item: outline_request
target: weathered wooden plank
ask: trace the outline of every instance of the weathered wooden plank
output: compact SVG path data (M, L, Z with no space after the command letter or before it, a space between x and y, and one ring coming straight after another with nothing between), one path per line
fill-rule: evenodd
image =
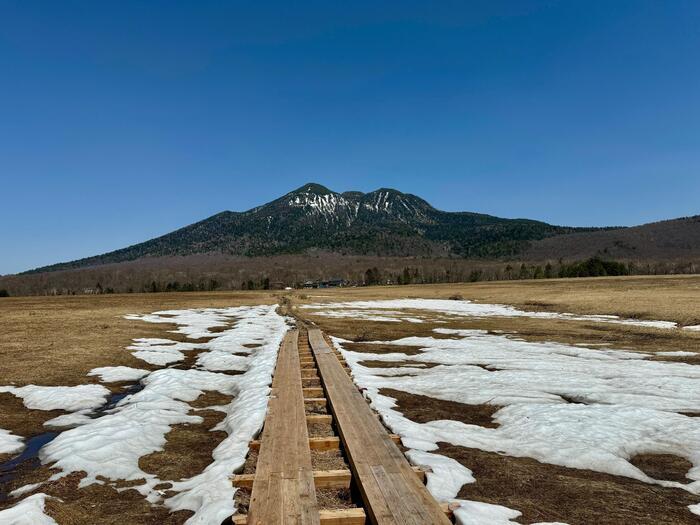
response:
M251 525L320 525L320 519L315 492L302 387L297 344L298 331L293 331L287 335L281 347L273 381L271 397L268 406L268 413L262 437L255 448L260 450L253 484L247 523Z
M366 514L362 508L350 508L352 509L322 510L319 511L321 525L365 525L366 521ZM245 515L236 515L231 518L234 525L248 525L248 517Z
M316 437L308 438L309 448L312 450L331 450L338 449L340 445L340 438L335 436L329 436L325 437ZM252 450L259 450L261 446L261 440L254 440L250 442L249 447ZM400 444L400 436L393 434L388 434L389 438L396 444Z
M313 475L314 483L316 488L350 488L352 480L352 474L350 470L329 470L327 471L313 471ZM255 477L255 474L243 474L236 475L231 479L234 486L248 489L252 488ZM414 474L425 484L426 471L419 467L413 467Z
M320 387L304 387L303 390L304 397L313 398L323 397L324 392L322 388Z
M364 501L366 512L370 521L378 525L403 525L446 524L450 523L440 506L429 493L423 484L414 473L409 463L369 407L364 398L355 386L336 355L323 338L320 330L312 329L309 333L309 341L314 355L328 401L356 482Z
M307 414L306 416L307 422L311 423L314 422L328 423L332 423L333 419L332 415L328 414Z

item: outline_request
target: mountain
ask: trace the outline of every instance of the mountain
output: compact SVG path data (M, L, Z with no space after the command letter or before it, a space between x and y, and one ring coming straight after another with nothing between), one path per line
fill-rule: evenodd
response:
M518 255L525 260L537 261L564 258L579 260L595 256L609 259L624 260L690 260L700 257L700 215L656 222L633 227L571 233L534 241Z
M271 202L244 212L225 211L204 220L151 240L101 255L36 269L25 273L34 273L77 268L132 261L148 257L183 256L201 254L217 254L251 256L266 256L286 254L301 254L316 250L344 254L386 256L467 257L493 257L512 256L525 250L535 241L568 234L595 231L590 229L555 226L528 219L506 219L478 213L439 211L419 197L392 189L382 188L369 193L353 192L336 193L319 184L309 183Z

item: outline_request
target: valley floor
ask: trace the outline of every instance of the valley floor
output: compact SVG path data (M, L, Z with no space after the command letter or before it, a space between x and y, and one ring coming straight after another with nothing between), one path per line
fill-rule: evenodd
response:
M437 498L463 501L464 516L478 517L474 523L697 523L700 490L700 334L700 276L527 281L450 285L297 290L289 292L196 293L0 299L0 430L0 507L7 514L16 505L61 524L96 523L183 523L194 516L213 523L232 511L233 494L227 477L244 464L248 441L259 428L276 349L288 325L283 315L315 323L331 336L351 367L354 379L392 432L401 435L404 450L412 462L433 467L427 486Z

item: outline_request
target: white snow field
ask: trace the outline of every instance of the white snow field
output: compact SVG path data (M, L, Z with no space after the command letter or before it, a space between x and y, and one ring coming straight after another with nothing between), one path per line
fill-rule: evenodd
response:
M567 313L523 311L512 306L499 304L474 303L468 300L412 299L395 299L389 300L360 301L310 304L301 308L319 310L317 315L335 318L352 318L376 321L397 322L405 321L422 323L422 319L415 317L415 311L423 311L452 316L475 317L525 317L545 319L556 319L576 321L587 321L666 329L677 328L677 323L669 321L626 319L613 315L583 315ZM404 313L396 310L412 310L411 316L406 317Z
M213 338L205 343L182 343L166 339L138 339L129 348L136 357L158 366L182 360L185 352L196 350L200 352L193 368L187 369L165 367L152 372L126 367L105 367L92 370L89 374L99 376L104 382L140 380L142 389L125 397L103 415L90 417L89 411L78 405L69 394L74 390L53 390L53 400L62 408L76 411L52 420L54 425L67 424L78 426L63 432L40 450L41 461L61 471L50 479L58 479L72 472L87 472L79 487L92 484L144 479L145 483L135 487L152 504L163 504L173 511L186 509L195 513L186 523L193 524L219 523L235 512L234 489L229 478L244 465L249 443L263 426L272 376L279 346L289 327L286 319L275 312L276 305L165 311L147 315L131 315L127 318L157 323L177 323L176 332L195 338ZM212 408L224 413L225 417L213 430L226 431L227 437L213 450L211 463L201 472L188 479L178 481L160 479L139 469L139 458L163 449L172 426L181 423L198 424L204 421L189 404L206 391L214 391L234 397L230 403ZM100 385L83 385L92 388L83 399L90 408L97 408L98 389L108 391ZM22 396L27 406L34 390L10 387L6 390ZM43 506L43 500L35 496L26 499L8 512L23 505ZM169 481L175 494L168 497L154 486ZM226 370L244 372L237 375L225 374ZM229 329L209 331L230 325ZM5 521L1 523L25 523L20 521ZM4 443L10 440L1 434Z
M585 347L549 342L527 342L513 335L488 333L482 330L438 329L433 330L443 337L408 337L391 341L362 342L366 344L397 345L397 353L356 352L344 349L345 340L332 338L351 368L354 381L363 391L391 431L400 435L412 463L431 466L433 472L428 478L428 487L437 499L453 501L463 483L476 482L470 470L457 462L433 452L441 442L519 457L533 458L541 462L629 477L647 483L679 488L700 496L700 419L682 414L700 411L700 367L689 364L649 360L650 355L627 351ZM443 400L475 405L484 404L504 406L493 415L498 428L487 428L451 420L440 420L422 424L406 419L396 407L395 400L379 393L383 387ZM644 453L673 454L687 459L693 464L687 483L652 478L629 462L633 456ZM463 506L455 513L462 523L502 524L520 515L515 509L458 500ZM361 364L365 360L393 362L410 361L405 366L366 367ZM411 356L400 351L400 346L413 346L423 351Z

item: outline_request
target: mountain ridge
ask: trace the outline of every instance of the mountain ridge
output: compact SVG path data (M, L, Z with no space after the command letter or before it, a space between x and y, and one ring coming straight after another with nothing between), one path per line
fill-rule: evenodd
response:
M367 193L355 191L335 192L320 184L309 182L267 203L244 211L223 211L207 218L158 237L120 249L94 256L37 268L23 273L37 273L130 261L148 257L218 253L232 255L258 256L303 253L317 249L351 255L408 256L504 257L516 255L524 250L534 241L571 233L594 232L601 228L579 228L553 225L530 219L508 219L472 212L450 212L438 210L419 196L384 187Z

